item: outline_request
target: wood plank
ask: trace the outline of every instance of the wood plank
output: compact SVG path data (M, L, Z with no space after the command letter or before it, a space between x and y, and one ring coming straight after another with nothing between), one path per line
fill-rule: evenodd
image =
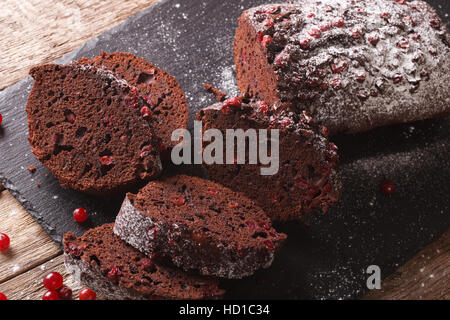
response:
M383 281L381 290L373 290L363 299L386 300L450 300L450 229L436 241L428 246L412 259L402 266L393 274Z
M52 62L81 45L91 38L103 32L143 9L152 5L158 0L109 0L105 1L89 0L70 0L52 1L30 0L25 1L19 0L6 0L1 3L0 18L0 43L9 44L2 47L2 53L0 59L0 90L26 77L30 68L39 64Z
M47 291L43 286L43 278L47 273L55 271L60 273L64 279L64 284L72 289L74 299L78 299L79 292L82 288L67 272L64 266L63 255L60 255L46 262L41 265L10 280L0 284L0 292L3 292L7 296L9 300L41 300L43 295Z
M4 191L0 193L0 232L8 235L11 240L10 248L0 254L0 283L12 278L60 254L61 250L43 230L40 226L8 191Z

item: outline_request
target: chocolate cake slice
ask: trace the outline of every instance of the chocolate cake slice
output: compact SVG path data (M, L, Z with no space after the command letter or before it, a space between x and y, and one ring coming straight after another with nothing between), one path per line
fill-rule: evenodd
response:
M159 175L162 169L158 149L161 141L154 133L151 123L146 120L145 114L150 105L138 95L136 88L129 85L126 81L115 78L112 73L105 69L87 65L74 64L64 65L49 64L33 68L30 72L35 81L26 106L29 130L29 141L34 155L48 168L64 187L96 195L105 195L120 191L128 190L142 181L147 181Z
M160 181L151 182L136 194L128 194L116 219L114 230L115 234L134 247L148 255L157 253L171 259L174 264L185 270L197 270L204 275L212 275L224 278L240 278L251 275L260 268L269 268L277 251L286 239L286 235L278 233L274 230L269 219L260 208L243 195L212 182L199 178L180 175Z
M350 133L368 130L379 126L420 120L434 117L450 115L450 34L434 10L425 1L361 0L344 1L334 0L307 0L290 3L265 5L249 9L242 13L236 33L234 50L235 62L239 87L242 93L247 93L271 104L290 103L300 111L307 110L319 122L328 127L331 133L345 132Z
M146 100L150 106L151 112L149 119L154 128L155 132L162 140L161 152L166 150L177 144L171 141L171 135L174 130L181 128L187 128L188 122L188 105L183 91L175 78L165 71L156 67L146 60L125 52L111 53L102 52L101 54L90 60L84 58L78 61L83 64L93 64L96 66L103 66L112 71L118 78L126 80L131 85L137 87L139 92Z
M81 237L77 237L71 233L65 234L63 239L65 264L67 269L77 280L90 288L106 299L113 300L118 300L193 299L210 299L222 297L225 292L218 288L218 281L212 278L188 275L179 270L159 265L135 249L125 243L113 233L113 224L108 224L89 230Z
M283 111L275 110L275 106L271 106L265 102L234 98L211 106L201 110L197 115L197 120L202 121L203 131L214 128L220 130L225 138L227 129L255 129L257 133L262 129L268 129L267 138L272 140L271 129L279 129L279 145L278 170L275 174L267 175L262 175L261 168L268 167L259 161L255 164L250 164L248 145L244 164L233 163L229 164L204 164L210 179L244 194L255 201L267 214L273 221L285 221L297 219L315 210L327 211L328 207L336 203L340 197L341 183L337 168L338 160L337 147L327 139L328 128L316 125L311 117L305 112L298 114L284 107ZM207 147L210 143L203 141L203 149ZM260 144L264 137L259 136L258 141ZM227 154L224 146L223 154ZM271 146L271 142L266 143Z

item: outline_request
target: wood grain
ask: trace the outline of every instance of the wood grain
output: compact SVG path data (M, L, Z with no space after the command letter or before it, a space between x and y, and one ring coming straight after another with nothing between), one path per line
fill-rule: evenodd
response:
M11 240L11 244L9 249L0 253L0 283L1 283L38 265L60 254L61 250L25 210L13 196L7 191L0 192L0 232L7 234Z
M18 276L10 280L0 284L0 292L3 292L9 300L41 300L46 290L43 286L43 279L46 274L50 272L58 272L63 276L65 285L72 289L74 299L78 299L79 291L83 288L74 279L73 277L68 274L64 266L63 255L59 255L53 259L49 260L33 269Z
M53 61L83 44L89 39L101 33L126 19L130 16L155 3L158 0L109 0L105 1L89 0L68 0L52 1L30 0L5 0L1 2L0 19L0 43L5 44L0 47L0 90L26 77L30 68L36 65Z
M381 290L373 290L364 299L402 300L430 300L434 299L446 300L450 300L450 229L441 237L422 251L383 281Z

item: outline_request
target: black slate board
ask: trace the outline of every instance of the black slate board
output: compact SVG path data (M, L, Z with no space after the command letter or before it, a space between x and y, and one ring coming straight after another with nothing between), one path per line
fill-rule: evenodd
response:
M304 222L287 223L277 226L289 235L287 243L271 268L259 272L253 277L238 281L224 281L223 285L228 291L227 298L343 299L361 296L366 290L365 268L372 264L380 265L384 278L450 227L450 164L448 160L450 153L450 118L378 129L364 134L334 137L340 147L345 191L340 205L324 214L314 215ZM128 51L145 58L176 76L187 94L191 110L191 119L199 109L208 105L213 99L203 90L203 83L207 82L231 93L236 93L233 71L232 44L237 18L243 9L259 4L274 1L258 0L208 1L199 0L178 1L168 0L143 11L61 59L62 63L84 56L91 58L101 51ZM33 156L28 145L25 105L33 81L28 78L0 93L0 111L4 117L4 123L0 131L0 181L23 205L44 228L54 240L60 242L62 235L69 230L79 234L91 227L113 221L122 200L122 196L99 199L61 188L53 177ZM86 224L78 225L72 218L73 209L80 206L87 208L91 216ZM396 183L397 191L392 197L386 197L379 190L380 183L387 178ZM447 0L430 1L447 23L450 4ZM38 171L32 174L26 169L33 164ZM184 168L186 172L199 172L198 168Z

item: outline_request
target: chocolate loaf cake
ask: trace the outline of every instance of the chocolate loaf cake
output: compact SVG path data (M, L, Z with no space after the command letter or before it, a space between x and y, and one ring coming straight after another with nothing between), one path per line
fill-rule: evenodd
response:
M107 224L88 231L81 237L77 237L71 233L65 234L63 239L65 264L68 271L80 281L106 299L117 300L191 299L207 299L218 298L225 294L223 290L219 289L217 280L208 277L192 276L175 269L159 265L135 249L125 243L113 233L113 224Z
M48 168L64 187L96 195L104 195L129 189L141 181L146 181L157 176L162 170L158 149L161 140L154 134L152 126L145 118L145 111L149 109L148 103L137 94L136 88L114 77L108 70L87 65L71 64L66 66L50 64L33 68L30 72L35 81L26 106L29 130L29 141L34 155Z
M286 238L286 235L278 233L272 228L270 220L258 206L244 196L215 183L195 177L180 175L160 181L151 182L137 194L128 194L116 219L114 230L115 234L134 247L148 255L157 253L171 259L174 264L185 270L197 270L204 275L213 275L225 278L240 278L251 275L260 268L267 268L271 265L275 254Z
M315 124L310 116L305 112L298 114L285 107L283 112L278 110L263 101L250 101L243 98L243 102L230 107L229 100L222 103L218 103L201 110L197 115L197 120L202 121L204 131L214 128L220 130L225 137L225 129L256 129L279 129L279 171L272 175L262 175L260 169L265 166L260 163L256 164L250 164L247 150L245 164L204 164L210 179L242 193L253 199L274 221L286 221L299 218L317 209L326 211L329 205L335 204L340 196L341 184L337 168L338 158L337 147L326 138L328 132L326 127L321 127ZM208 147L209 142L204 142L203 148ZM271 132L266 135L271 139ZM224 146L224 155L226 151Z
M143 96L150 105L151 112L149 119L154 128L155 132L162 140L161 152L177 144L171 141L171 135L174 130L181 128L187 128L188 122L188 105L184 93L175 78L165 71L156 67L144 59L135 56L130 53L121 52L115 53L110 53L102 52L100 55L90 60L84 58L78 61L83 64L92 64L96 66L103 66L112 71L116 77L126 80L129 84L138 88L139 94Z
M329 128L330 133L345 132L349 133L364 131L380 126L450 115L450 34L434 10L424 1L362 0L345 1L331 0L326 1L306 0L292 3L263 5L244 11L240 18L235 40L234 53L238 82L241 92L256 96L270 104L276 104L280 101L294 104L299 111L306 110L318 121Z

